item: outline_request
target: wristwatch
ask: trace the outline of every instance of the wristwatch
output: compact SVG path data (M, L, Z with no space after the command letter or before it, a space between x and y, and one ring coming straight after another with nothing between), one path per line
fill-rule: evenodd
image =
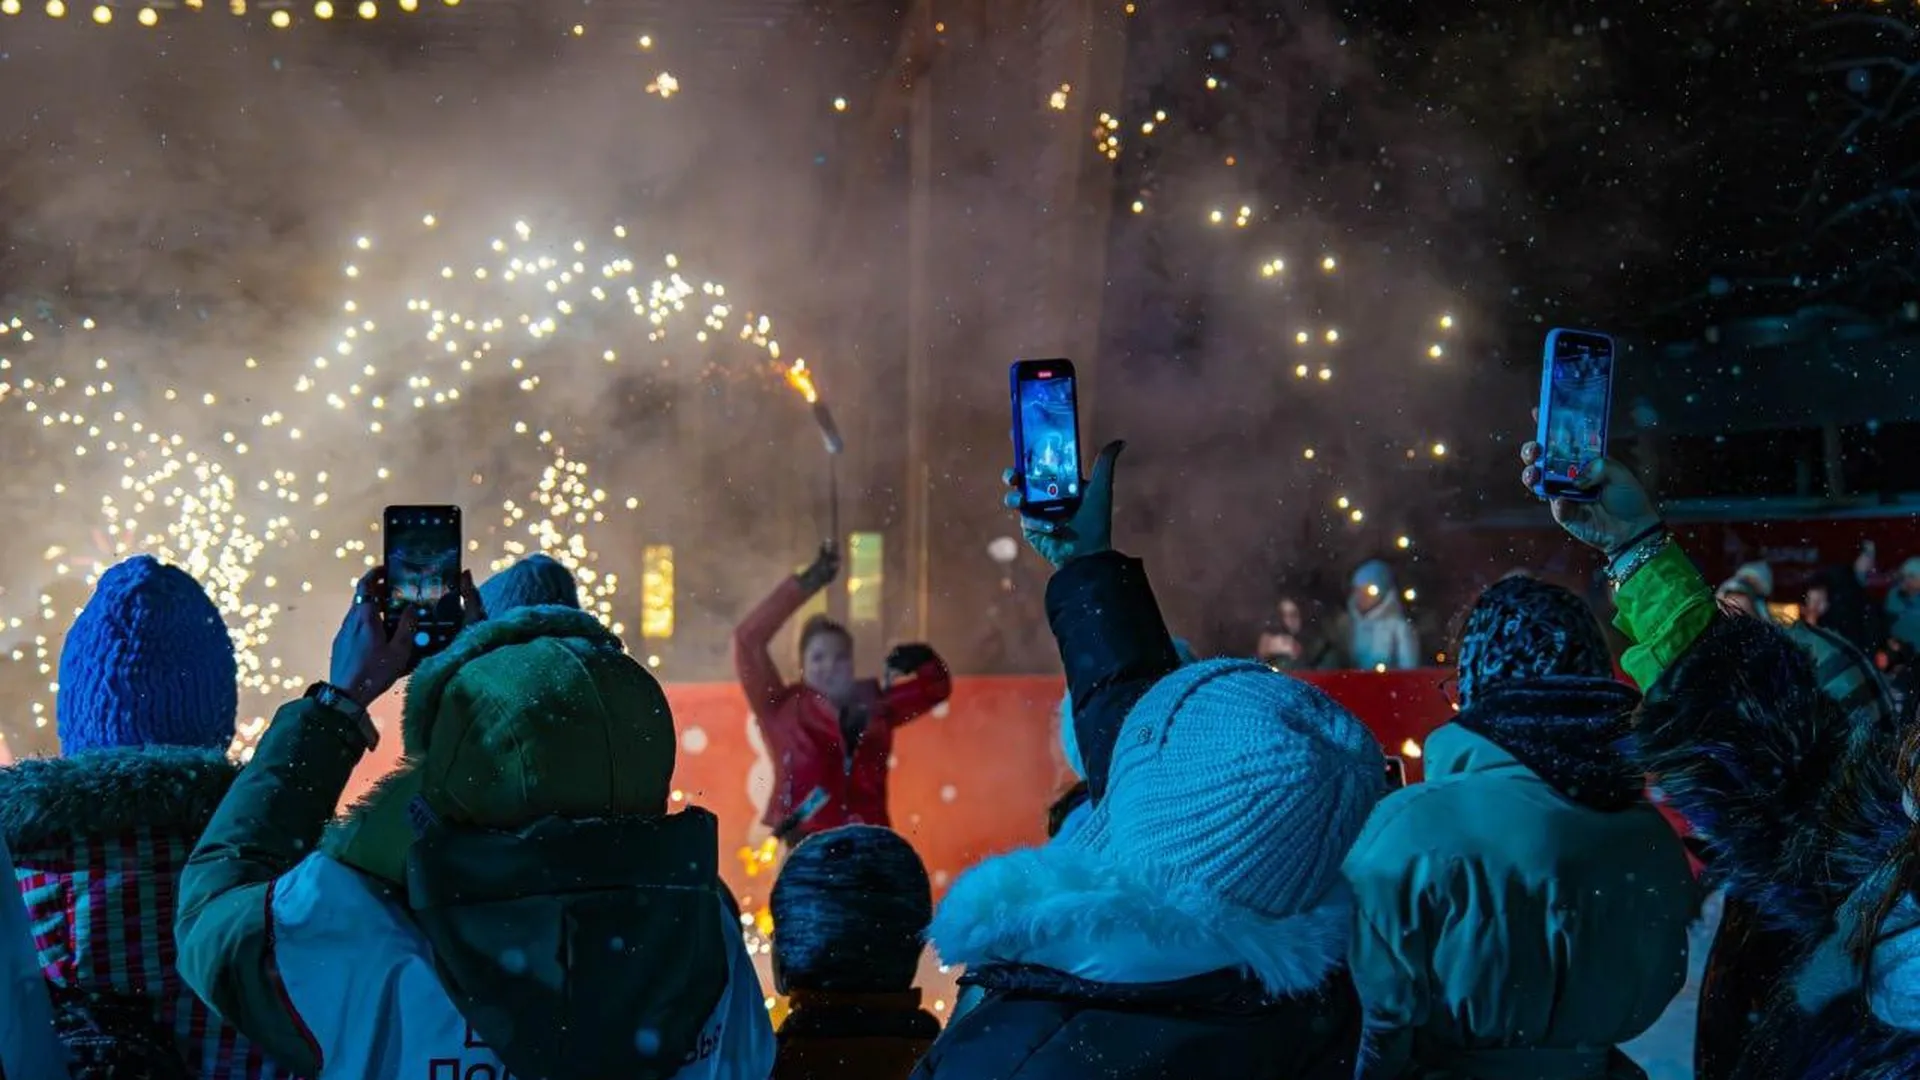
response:
M377 747L380 735L365 708L337 687L322 680L311 685L304 696L323 707L347 716L355 721L358 730L369 751Z

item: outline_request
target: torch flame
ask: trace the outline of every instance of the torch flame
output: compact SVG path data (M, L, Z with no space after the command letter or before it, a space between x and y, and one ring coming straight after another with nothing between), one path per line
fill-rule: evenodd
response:
M810 404L818 403L818 394L811 375L804 359L798 359L785 371L785 378L788 384L802 395L805 401Z

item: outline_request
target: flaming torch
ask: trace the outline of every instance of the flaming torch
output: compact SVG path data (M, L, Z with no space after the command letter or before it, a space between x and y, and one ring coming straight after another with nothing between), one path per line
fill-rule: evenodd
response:
M840 540L839 506L837 486L837 460L844 450L844 440L826 403L821 400L811 374L804 359L797 359L785 372L786 381L809 403L814 420L820 431L829 460L830 541L837 547Z

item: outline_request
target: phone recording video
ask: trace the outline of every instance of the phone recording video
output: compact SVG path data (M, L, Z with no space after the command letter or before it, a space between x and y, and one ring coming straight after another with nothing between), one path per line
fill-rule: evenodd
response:
M383 530L388 589L383 614L388 632L392 632L407 609L415 609L417 620L415 641L416 656L426 656L445 648L462 624L460 585L461 521L459 507L449 505L391 506L385 509Z
M1023 515L1055 519L1070 517L1082 499L1082 478L1077 419L1076 371L1068 360L1017 361L1011 368L1012 406L1016 477Z
M1407 786L1407 778L1404 758L1398 755L1387 755L1385 759L1385 771L1386 781L1389 789L1399 789Z
M1556 328L1547 336L1537 439L1543 451L1539 464L1540 480L1535 492L1542 498L1587 501L1594 496L1577 486L1575 480L1606 455L1614 370L1614 341L1605 334Z

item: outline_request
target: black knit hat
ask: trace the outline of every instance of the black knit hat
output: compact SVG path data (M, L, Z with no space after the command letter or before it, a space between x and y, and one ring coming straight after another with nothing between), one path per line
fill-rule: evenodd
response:
M1511 576L1493 584L1480 595L1464 620L1458 652L1458 686L1461 706L1498 686L1550 676L1606 677L1614 671L1611 656L1601 629L1591 609L1580 597L1565 588L1530 577Z
M773 948L784 978L793 988L847 992L886 992L908 989L915 977L932 908L931 886L925 866L910 845L893 830L875 826L855 825L826 830L802 842L787 858L772 889L769 903L773 926Z

